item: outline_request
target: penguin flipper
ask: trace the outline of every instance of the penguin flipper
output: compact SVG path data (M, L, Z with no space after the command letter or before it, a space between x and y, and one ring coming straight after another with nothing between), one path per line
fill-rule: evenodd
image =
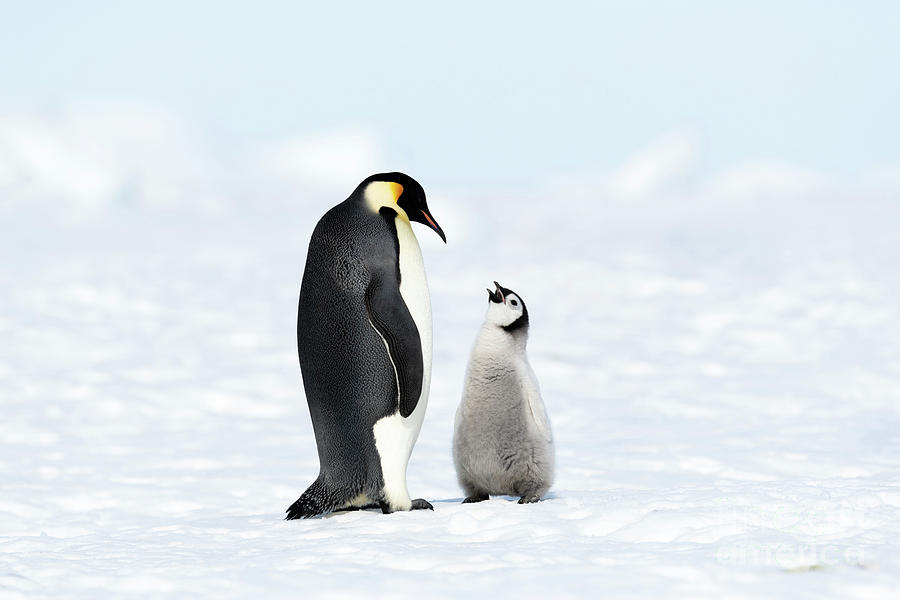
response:
M399 291L399 281L384 281L375 277L366 291L365 300L370 322L387 346L389 357L397 376L399 413L405 418L410 416L415 408L421 395L424 368L421 342L416 324Z

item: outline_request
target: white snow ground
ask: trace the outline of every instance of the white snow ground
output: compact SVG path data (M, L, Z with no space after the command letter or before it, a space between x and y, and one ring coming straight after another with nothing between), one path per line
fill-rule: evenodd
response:
M431 195L431 207L448 234L448 246L420 227L436 315L434 381L426 421L409 468L410 493L432 500L436 510L390 515L364 511L305 521L282 521L284 510L316 475L317 459L295 353L296 296L309 233L319 215L339 198L230 210L211 218L136 208L111 208L102 219L69 226L22 206L3 213L0 331L0 597L486 597L895 598L900 580L900 337L898 196L857 186L780 191L728 177L686 195L609 199L603 185L540 190L519 196L491 196L465 189ZM506 498L461 506L450 455L451 430L466 361L493 278L522 294L532 313L531 359L543 388L558 447L558 479L547 501L524 507Z

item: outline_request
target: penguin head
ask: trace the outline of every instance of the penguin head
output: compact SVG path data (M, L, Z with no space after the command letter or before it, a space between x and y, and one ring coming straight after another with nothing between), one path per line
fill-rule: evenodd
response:
M495 281L496 290L488 290L488 310L486 319L490 323L497 326L510 333L527 332L529 321L528 312L524 302L519 295L507 288L501 286Z
M389 207L410 221L422 223L436 232L446 244L446 236L432 215L427 205L424 189L418 182L406 174L397 172L373 174L364 180L356 190L374 212L378 212L382 207Z

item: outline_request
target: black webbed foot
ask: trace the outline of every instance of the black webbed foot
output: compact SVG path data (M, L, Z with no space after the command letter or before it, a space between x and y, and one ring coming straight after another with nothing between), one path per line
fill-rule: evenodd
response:
M538 496L522 496L518 502L518 504L522 504L533 503L539 502L542 499Z
M434 510L433 506L429 502L425 500L420 498L421 499L416 499L412 500L411 510L421 510L423 509Z
M470 496L466 497L461 503L475 503L485 501L489 499L489 494L477 494Z

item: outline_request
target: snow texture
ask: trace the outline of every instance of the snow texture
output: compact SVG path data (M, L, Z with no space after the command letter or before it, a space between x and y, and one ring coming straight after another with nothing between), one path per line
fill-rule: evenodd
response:
M13 202L2 212L0 329L0 597L359 597L894 598L900 579L900 302L897 189L862 179L841 183L779 165L751 165L700 183L674 181L692 146L675 138L667 151L643 153L617 173L560 179L535 190L428 189L430 207L449 235L446 247L426 228L418 228L431 285L435 323L433 384L428 411L408 472L410 494L431 500L436 510L384 515L368 510L303 521L283 521L284 510L317 475L317 457L295 351L296 300L308 237L318 217L342 195L273 201L246 190L210 214L113 203L93 210L102 217L71 223L47 200L63 188L48 186L36 208ZM451 459L452 428L467 358L487 305L484 289L495 279L523 294L532 317L529 356L542 387L557 447L557 481L544 502L521 506L508 496L462 506Z

